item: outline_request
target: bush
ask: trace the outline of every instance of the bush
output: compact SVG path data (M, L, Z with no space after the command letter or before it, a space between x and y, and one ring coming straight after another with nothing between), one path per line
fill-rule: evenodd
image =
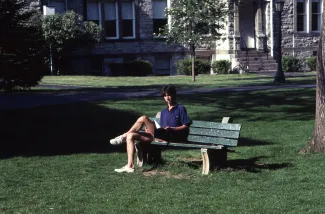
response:
M310 70L311 71L316 71L316 67L317 61L316 57L310 57L306 58L305 62L306 64Z
M231 68L231 62L227 60L217 60L212 63L212 67L213 73L222 74L224 74L229 73L229 72Z
M299 72L301 70L302 66L302 62L298 59L294 57L290 56L286 56L282 58L282 68L284 72Z
M111 72L112 72L112 76L146 76L152 74L152 66L150 62L142 60L132 60L134 61L130 61L121 63L114 63L110 64Z
M191 75L192 73L192 60L190 59L183 59L181 60L180 60L176 63L177 73L183 75ZM195 75L202 74L210 74L210 72L211 66L209 61L208 60L196 59L195 62Z

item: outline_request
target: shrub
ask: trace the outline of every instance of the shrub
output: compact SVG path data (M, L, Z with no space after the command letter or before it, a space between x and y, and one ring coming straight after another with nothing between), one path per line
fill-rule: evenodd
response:
M302 66L302 62L298 59L294 57L290 56L286 56L282 58L282 68L284 72L299 72L301 70Z
M310 70L311 71L316 71L316 67L317 61L316 57L310 57L306 58L305 62L306 64Z
M229 72L231 68L231 62L228 60L217 60L212 63L212 67L213 73L221 74L225 74Z
M176 63L177 73L183 75L191 75L192 73L192 60L187 58L188 59L184 59L180 60ZM195 75L202 74L209 74L210 72L211 66L209 61L208 60L196 59L195 62Z
M113 63L110 65L111 71L113 76L146 76L152 74L152 66L150 62L142 60L132 60L134 61L130 61L121 63Z

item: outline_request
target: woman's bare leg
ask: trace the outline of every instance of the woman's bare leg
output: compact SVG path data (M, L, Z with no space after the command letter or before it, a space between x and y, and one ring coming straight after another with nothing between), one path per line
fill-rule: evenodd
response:
M149 133L128 133L126 139L128 160L127 165L128 167L133 168L134 166L134 155L135 147L134 149L135 140L137 140L143 143L149 143L153 140L153 136Z
M129 131L123 134L123 137L126 138L129 133L136 133L142 129L144 125L146 128L146 132L150 133L153 137L154 135L155 125L154 121L150 120L147 116L142 116L140 117L139 117L132 127L131 127Z

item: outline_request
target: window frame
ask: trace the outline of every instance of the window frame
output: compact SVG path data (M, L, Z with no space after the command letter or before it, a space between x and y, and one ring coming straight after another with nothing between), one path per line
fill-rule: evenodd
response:
M155 71L154 71L156 75L169 75L171 74L172 64L172 57L168 55L169 56L165 55L159 55L154 57L155 62L154 67ZM156 62L159 61L164 61L167 63L164 65L168 65L168 68L166 69L156 66L160 64ZM167 71L168 69L168 73L160 72L156 72L159 71Z
M87 13L86 20L89 21L97 22L98 21L98 26L102 27L101 10L101 5L99 1L97 0L88 0L86 1L86 5L87 9L86 7ZM95 2L97 4L98 12L98 20L93 19L88 19L88 3L90 2Z
M116 37L110 37L106 36L106 26L103 27L105 34L105 38L108 40L114 40L119 39L120 35L119 21L119 17L118 2L117 0L112 0L114 1L110 1L115 3L115 13L116 15L115 22ZM104 22L106 21L105 14L105 5L103 5L103 10ZM102 1L103 4L106 4L104 3L109 1Z
M167 0L152 0L152 15L153 29L152 28L153 32L153 37L155 38L159 38L159 31L157 35L154 34L157 32L153 31L155 30L154 25L154 20L165 20L166 24L170 23L169 22L168 16L167 18L166 16L165 9L169 7L169 1ZM154 1L165 1L166 3L166 8L165 6L164 11L165 15L164 18L159 17L155 18L154 15L155 15L154 12Z
M131 2L132 6L132 10L133 14L132 19L123 19L122 14L121 15L119 21L119 26L122 26L122 30L123 28L123 20L132 20L132 28L133 36L123 36L122 34L124 33L121 33L121 37L123 39L135 39L136 35L135 24L135 1L133 0L124 0L120 1L119 0L119 4L122 12L122 5L123 1L125 2Z
M96 2L99 6L98 5L99 16L98 25L103 28L104 32L104 37L108 40L121 40L136 39L137 35L136 28L137 17L136 12L136 0L87 0L86 3L85 10L84 10L86 14L85 16L87 21L96 21L94 20L89 20L88 17L88 2ZM106 36L106 30L105 21L110 19L106 19L105 14L105 2L114 2L115 4L116 17L115 21L116 23L116 36L114 37ZM132 19L123 19L122 14L122 3L125 2L130 2L132 5ZM132 20L132 30L133 36L123 36L123 20Z
M312 8L312 4L314 0L295 0L294 7L294 32L301 34L308 33L306 34L313 33L319 33L321 32L322 20L323 11L322 7L323 3L323 0L318 0L319 4L320 12L318 13L313 13ZM298 32L298 15L303 15L297 13L297 3L302 1L305 3L304 22L304 29L303 31L299 30ZM320 16L319 21L320 19L320 23L318 25L319 29L317 30L312 30L312 18L314 14L318 14Z
M318 4L319 4L318 6L320 11L317 13L313 13L312 9L312 5L314 1L315 0L308 0L311 2L310 7L310 20L309 18L310 24L310 32L319 32L321 31L322 23L322 2L324 1L320 0L317 0ZM313 24L312 20L313 22L313 15L318 15L319 21L318 26L318 30L313 30L312 28Z

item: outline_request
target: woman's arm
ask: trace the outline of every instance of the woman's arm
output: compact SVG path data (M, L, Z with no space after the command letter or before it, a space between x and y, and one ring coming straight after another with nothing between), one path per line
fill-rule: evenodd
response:
M185 130L189 128L189 126L185 125L181 125L183 126L173 127L163 127L168 131L180 131Z

